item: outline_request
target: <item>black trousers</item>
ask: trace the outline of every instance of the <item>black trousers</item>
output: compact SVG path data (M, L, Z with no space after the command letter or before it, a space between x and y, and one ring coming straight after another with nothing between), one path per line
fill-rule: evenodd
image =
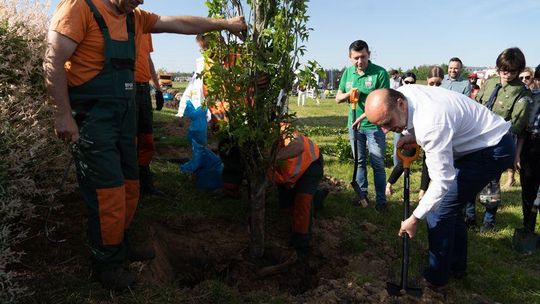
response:
M531 209L536 198L539 186L540 186L540 136L534 137L530 135L527 135L524 140L523 148L520 157L521 168L520 175L522 190L523 223L525 228L529 229L531 231L535 231L536 217L536 213L532 213Z

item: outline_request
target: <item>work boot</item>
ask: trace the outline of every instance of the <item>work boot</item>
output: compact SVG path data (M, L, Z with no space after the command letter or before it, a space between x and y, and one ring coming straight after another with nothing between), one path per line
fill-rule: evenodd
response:
M364 197L357 197L354 199L352 201L353 206L357 207L361 207L365 208L369 207L370 203L369 199L368 198L366 194Z
M486 222L480 227L480 233L486 233L492 231L496 230L495 229L494 223L490 223Z
M156 254L156 253L152 245L148 245L144 246L131 246L130 249L129 254L129 258L130 262L145 261L151 260L155 258Z
M476 228L477 225L476 220L475 218L467 218L466 216L465 221L466 226L468 229L472 229Z
M375 208L377 212L381 213L382 214L388 214L389 212L387 205L387 203L383 204L376 204Z
M95 272L93 276L95 280L100 282L103 288L111 290L121 291L134 286L136 282L136 275L133 273L126 270L119 266L115 266L110 268Z
M139 166L139 172L140 190L141 196L150 195L151 195L163 197L166 195L161 191L157 189L156 189L153 183L153 174L151 171L149 166Z
M430 282L424 277L422 275L422 277L419 282L419 286L418 287L422 289L429 289L434 292L439 294L446 295L447 291L446 285L437 285Z

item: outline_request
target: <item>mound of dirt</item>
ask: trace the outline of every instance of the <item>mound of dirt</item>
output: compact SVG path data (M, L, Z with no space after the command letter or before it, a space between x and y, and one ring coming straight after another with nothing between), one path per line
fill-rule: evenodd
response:
M155 223L150 227L151 237L158 256L142 270L141 276L144 281L152 284L175 283L182 289L197 293L198 286L204 286L205 282L218 279L236 290L241 294L256 291L262 291L284 296L292 302L303 303L395 303L397 299L389 296L386 291L386 282L388 274L388 266L395 257L390 254L380 257L367 250L360 254L355 254L347 249L345 231L352 224L343 217L317 221L313 228L312 254L306 259L290 259L295 253L284 245L289 233L281 227L267 227L274 234L267 234L265 255L259 259L252 258L247 247L249 240L247 224L217 219L174 218ZM420 299L405 297L399 298L400 303L444 303L444 297L429 291ZM273 265L285 265L283 269L269 275L261 275L261 269ZM362 226L371 227L369 223L362 223ZM368 242L377 242L374 238Z

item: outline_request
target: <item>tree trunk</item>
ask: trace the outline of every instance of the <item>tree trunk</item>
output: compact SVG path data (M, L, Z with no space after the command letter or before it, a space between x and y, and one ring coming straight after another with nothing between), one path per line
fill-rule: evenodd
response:
M254 176L248 176L248 184L249 198L251 207L250 228L251 232L250 239L250 253L252 257L258 258L263 257L265 245L265 198L266 176L258 174Z

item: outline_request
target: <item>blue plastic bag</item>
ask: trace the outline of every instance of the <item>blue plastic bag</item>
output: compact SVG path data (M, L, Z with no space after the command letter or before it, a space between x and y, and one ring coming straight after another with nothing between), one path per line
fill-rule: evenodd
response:
M188 100L184 114L186 116L191 120L188 130L187 137L189 141L195 141L200 144L205 145L207 144L207 129L206 110L200 107L196 108L195 109L193 105L190 100Z
M180 165L180 172L196 173L196 185L198 189L212 191L223 187L222 170L223 172L223 164L220 158L209 149L193 140L192 143L192 159L187 163Z
M171 93L167 92L166 91L163 95L163 98L165 102L168 102L173 100L173 97Z

